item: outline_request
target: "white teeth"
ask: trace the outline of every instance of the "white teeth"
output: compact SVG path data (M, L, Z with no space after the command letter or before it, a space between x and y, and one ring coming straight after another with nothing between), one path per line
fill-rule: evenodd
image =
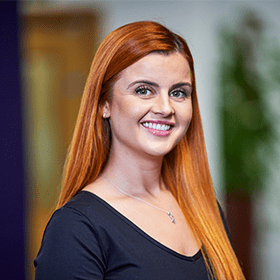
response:
M157 124L149 122L145 122L144 121L143 126L154 129L159 130L168 130L170 129L170 125L164 125L166 124L160 125L162 124Z

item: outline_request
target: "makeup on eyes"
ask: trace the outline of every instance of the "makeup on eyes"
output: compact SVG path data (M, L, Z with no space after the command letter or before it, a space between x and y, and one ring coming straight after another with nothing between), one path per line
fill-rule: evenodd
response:
M169 94L171 97L178 98L178 99L185 98L189 97L191 95L192 89L191 85L188 83L178 83L171 87ZM148 87L146 81L144 85L141 85L134 90L134 92L142 97L149 97L157 92L152 88L153 86L157 88L158 87L159 89L159 85L149 82L148 85L149 85ZM179 93L179 96L174 95L174 93ZM144 82L142 81L141 81L142 84ZM140 83L140 82L137 82L137 84ZM130 87L129 85L128 89ZM187 90L186 88L187 86Z
M138 80L133 82L126 88L128 89L137 84L149 85L154 87L159 88L160 86L160 85L154 82L152 82L148 80ZM189 87L192 92L192 85L188 82L179 82L181 83L177 83L171 86L170 91L174 90L175 88L179 88L185 86Z

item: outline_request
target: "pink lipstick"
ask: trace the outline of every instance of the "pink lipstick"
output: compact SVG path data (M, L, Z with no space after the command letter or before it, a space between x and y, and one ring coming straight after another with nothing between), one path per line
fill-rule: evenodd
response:
M173 123L167 121L153 120L148 120L141 123L143 127L147 129L150 133L156 136L162 137L166 136L170 134L174 125Z

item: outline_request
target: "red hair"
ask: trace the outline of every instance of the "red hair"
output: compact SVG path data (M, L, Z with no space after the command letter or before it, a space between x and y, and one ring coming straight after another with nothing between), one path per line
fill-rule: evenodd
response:
M103 119L101 109L106 100L111 100L113 86L123 70L150 53L156 52L165 55L176 52L181 53L188 61L192 75L192 84L193 90L192 95L193 117L186 134L174 149L164 157L162 168L162 178L178 202L197 241L202 243L202 252L210 274L217 279L245 279L229 241L220 216L208 164L202 126L197 97L193 58L185 40L158 23L150 21L143 21L124 25L111 33L102 41L93 61L85 88L73 137L66 161L63 184L58 206L62 206L87 185L96 179L108 161L111 143L111 136L109 122Z

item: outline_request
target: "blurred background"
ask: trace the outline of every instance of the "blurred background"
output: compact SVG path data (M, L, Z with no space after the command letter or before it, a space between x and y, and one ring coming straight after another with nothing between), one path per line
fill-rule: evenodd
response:
M218 197L226 211L232 234L232 242L247 279L274 280L279 278L278 271L280 252L280 91L280 1L210 1L5 1L0 1L1 69L0 79L1 169L1 237L1 273L7 279L34 279L33 261L39 249L44 229L57 202L65 156L71 139L83 89L95 51L105 36L117 27L130 22L142 20L156 20L186 39L194 57L197 83L197 88L211 172Z

